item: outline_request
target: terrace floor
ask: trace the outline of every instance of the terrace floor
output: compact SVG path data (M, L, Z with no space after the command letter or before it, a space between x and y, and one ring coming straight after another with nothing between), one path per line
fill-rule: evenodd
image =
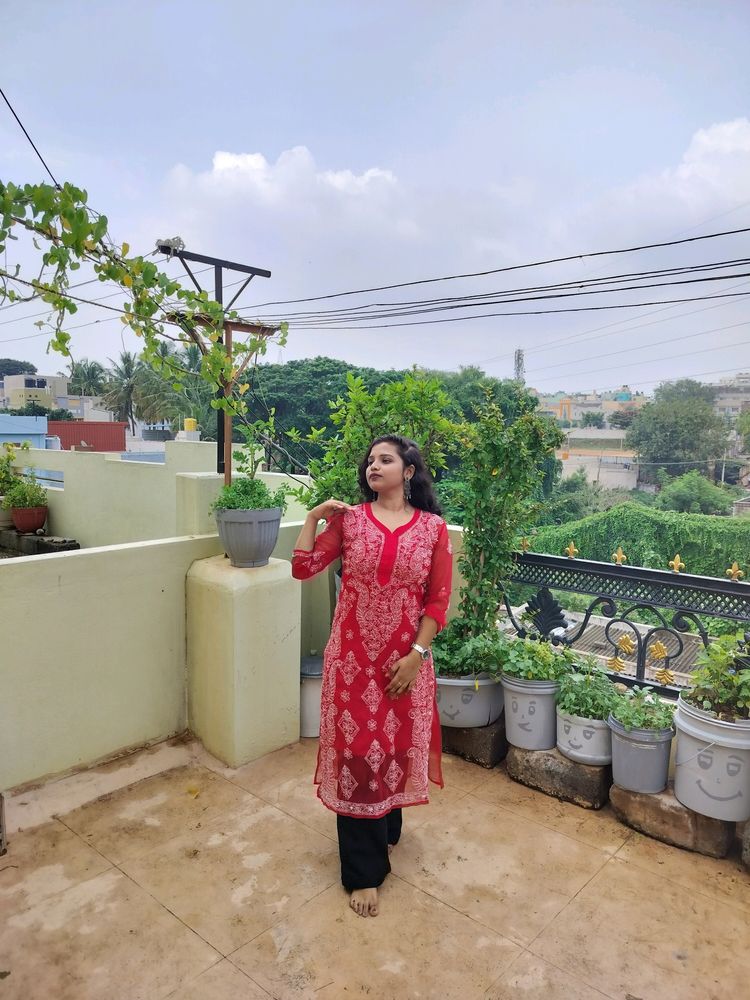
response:
M445 755L446 788L427 806L408 810L376 918L362 919L349 909L340 883L334 817L315 799L311 781L317 741L307 739L236 770L224 768L195 743L165 745L15 797L8 802L9 850L0 860L0 1000L260 1000L264 998L490 998L494 1000L714 1000L746 996L750 974L750 877L735 858L717 861L664 846L621 826L607 809L593 814L512 783L501 766L491 771Z

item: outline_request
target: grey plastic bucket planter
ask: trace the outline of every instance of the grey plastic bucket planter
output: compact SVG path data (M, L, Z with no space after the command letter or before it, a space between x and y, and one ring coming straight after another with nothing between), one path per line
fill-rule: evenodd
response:
M233 566L240 568L258 567L267 565L278 538L282 512L280 507L251 510L231 509L215 509L215 517L220 539Z
M539 680L529 680L508 676L503 674L501 678L506 700L506 738L510 744L521 749L534 750L551 749L555 747L557 734L555 701L559 688L557 681Z
M436 701L438 706L441 726L464 728L486 726L495 722L503 712L504 699L502 686L495 678L479 674L476 679L472 676L455 678L451 677L437 677Z
M598 766L610 764L612 759L612 745L611 730L605 720L595 720L560 712L558 707L557 714L557 748L563 755L576 762Z
M612 734L612 763L614 783L623 789L644 793L657 793L663 791L667 784L671 744L674 734L674 729L653 729L635 728L628 730L610 714L607 722Z
M750 819L750 721L725 722L683 700L680 695L675 716L677 739L675 762L675 795L681 803L699 814L720 820L743 822Z

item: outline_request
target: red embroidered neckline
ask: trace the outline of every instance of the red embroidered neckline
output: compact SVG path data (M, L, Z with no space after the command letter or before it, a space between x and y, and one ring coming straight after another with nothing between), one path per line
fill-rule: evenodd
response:
M386 534L394 538L398 537L414 525L418 519L421 513L421 509L415 509L414 513L409 521L393 530L390 529L377 518L372 510L372 504L368 502L364 505L366 513L371 521Z

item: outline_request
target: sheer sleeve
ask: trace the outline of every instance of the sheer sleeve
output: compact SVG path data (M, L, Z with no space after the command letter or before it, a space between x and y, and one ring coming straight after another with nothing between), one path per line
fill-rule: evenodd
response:
M452 554L452 548L446 523L442 522L432 556L432 564L427 583L425 605L423 614L432 618L438 623L440 630L445 627L448 609L451 597L453 559Z
M294 548L292 555L292 574L295 579L303 580L311 578L323 570L341 555L343 516L339 515L328 521L324 530L316 537L313 550L309 551Z

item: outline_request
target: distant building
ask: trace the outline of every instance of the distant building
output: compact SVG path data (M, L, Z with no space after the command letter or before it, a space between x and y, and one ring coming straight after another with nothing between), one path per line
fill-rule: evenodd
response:
M741 372L729 378L726 378L711 386L715 391L714 409L717 414L728 418L733 424L742 411L750 408L750 372Z
M573 424L580 423L586 413L604 413L606 426L610 415L619 410L638 410L650 400L645 394L633 392L627 385L616 390L599 393L595 392L585 393L567 393L542 394L530 387L529 391L539 399L539 412L553 417L561 421L567 421Z
M67 409L78 419L90 421L109 422L113 421L113 415L102 406L101 398L73 394L69 394L69 378L62 376L51 376L21 374L4 376L0 381L0 409L23 409L28 403L35 403L49 409Z
M19 446L26 443L33 448L45 449L48 432L48 422L46 417L23 417L6 414L0 414L0 445L7 443Z

